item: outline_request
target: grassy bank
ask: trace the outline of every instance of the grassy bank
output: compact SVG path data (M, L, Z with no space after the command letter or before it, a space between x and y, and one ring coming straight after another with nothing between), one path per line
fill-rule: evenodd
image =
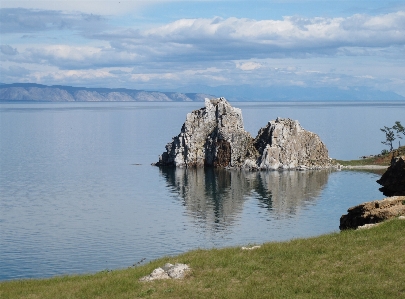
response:
M405 155L405 146L402 146L402 147L387 153L383 155L379 155L363 159L353 160L334 160L338 163L344 166L359 166L372 165L376 165L389 166L391 161L392 157L395 157Z
M392 220L368 230L346 231L313 238L293 240L288 242L264 244L261 248L250 251L243 251L239 248L233 248L191 251L176 257L163 258L139 267L100 273L90 275L59 277L41 280L27 280L4 282L0 283L0 299L11 298L405 298L405 220ZM188 263L193 269L186 279L179 281L168 281L138 282L139 278L150 273L155 268L167 262Z

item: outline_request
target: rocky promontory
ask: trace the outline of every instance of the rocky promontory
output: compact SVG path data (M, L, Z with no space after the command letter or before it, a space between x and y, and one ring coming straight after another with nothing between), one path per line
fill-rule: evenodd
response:
M340 219L340 224L339 228L342 230L349 229L355 229L362 226L366 225L379 223L383 221L398 217L405 214L405 196L396 196L392 197L389 197L382 200L377 200L369 202L366 202L348 209L348 214L342 215Z
M347 214L341 216L339 229L343 230L348 229L367 228L384 221L394 218L401 217L402 220L405 216L405 156L395 156L395 154L399 152L395 151L392 154L391 165L377 182L378 183L383 186L379 190L387 197L382 200L377 200L363 203L359 205L349 208Z
M158 162L154 165L161 166L192 167L209 166L223 168L242 168L254 170L305 169L315 169L328 168L332 166L326 147L317 135L302 128L298 122L290 119L278 118L274 121L270 121L264 128L260 129L256 138L252 137L244 128L241 110L233 107L223 98L205 100L205 107L187 114L186 121L183 125L178 136L173 137L172 141L166 145L166 151L160 156Z

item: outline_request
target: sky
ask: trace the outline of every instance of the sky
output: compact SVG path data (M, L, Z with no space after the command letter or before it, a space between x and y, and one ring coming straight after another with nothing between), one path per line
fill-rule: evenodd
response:
M127 88L166 91L192 86L233 86L248 85L252 87L331 87L345 90L360 87L383 91L393 91L405 97L405 1L342 0L318 1L297 0L259 1L250 0L214 1L151 0L147 1L104 0L98 1L76 0L29 1L17 0L0 0L0 83L28 82L49 85L65 85L89 87Z

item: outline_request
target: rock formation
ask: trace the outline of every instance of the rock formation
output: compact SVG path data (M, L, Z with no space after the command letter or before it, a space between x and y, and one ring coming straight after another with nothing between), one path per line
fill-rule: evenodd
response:
M175 166L179 167L210 166L222 168L244 168L253 170L264 169L268 170L287 169L317 169L331 167L331 162L326 147L317 135L303 129L297 121L278 118L274 121L270 121L266 127L259 130L258 136L254 139L244 128L241 110L233 107L223 98L210 100L206 99L204 108L189 113L179 135L173 138L172 142L166 145L166 151L159 157L159 161L154 165L161 166Z
M381 222L388 219L395 218L402 215L405 215L405 196L396 196L394 197L389 197L382 200L378 200L364 203L348 209L348 214L341 216L340 220L340 224L339 228L342 230L347 229L355 229L361 226L368 224L372 224Z
M251 135L244 130L241 110L233 107L223 98L212 100L205 99L205 107L188 114L186 120L181 129L181 133L177 136L173 138L172 142L166 145L166 151L160 156L159 161L156 165L160 166L164 166L168 165L180 167L201 166L228 167L240 168L244 166L248 167L255 164L258 154L253 145L253 139Z
M298 122L288 119L277 118L275 121L270 121L267 126L259 130L258 135L255 140L254 144L260 155L258 165L260 169L268 169L272 170L281 169L312 169L330 167L330 159L328 155L328 150L317 135L311 132L304 130Z
M390 167L387 170L377 182L378 183L383 186L379 190L386 196L405 195L405 156L401 156L392 159Z

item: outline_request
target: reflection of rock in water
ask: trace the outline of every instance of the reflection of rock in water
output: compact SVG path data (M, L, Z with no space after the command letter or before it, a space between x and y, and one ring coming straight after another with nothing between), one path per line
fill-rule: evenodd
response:
M320 170L316 171L287 171L279 172L275 171L269 172L262 172L258 173L258 179L256 182L254 190L263 207L270 209L278 215L294 214L296 210L307 202L316 199L320 194L324 186L326 185L330 171L328 170Z
M308 201L316 199L327 182L330 170L310 171L287 171L253 172L220 170L211 168L175 168L169 167L160 169L162 174L168 182L168 186L174 193L182 198L187 209L194 217L208 225L218 227L230 225L238 214L242 211L244 199L250 194L258 199L261 207L268 209L276 218L280 216L292 215Z
M216 224L225 225L229 225L237 214L241 212L245 195L252 189L251 183L244 177L242 172L238 171L229 171L210 168L161 168L162 173L168 181L170 187L174 188L173 191L179 195L183 200L188 211L195 217L202 220L207 224L216 226Z

